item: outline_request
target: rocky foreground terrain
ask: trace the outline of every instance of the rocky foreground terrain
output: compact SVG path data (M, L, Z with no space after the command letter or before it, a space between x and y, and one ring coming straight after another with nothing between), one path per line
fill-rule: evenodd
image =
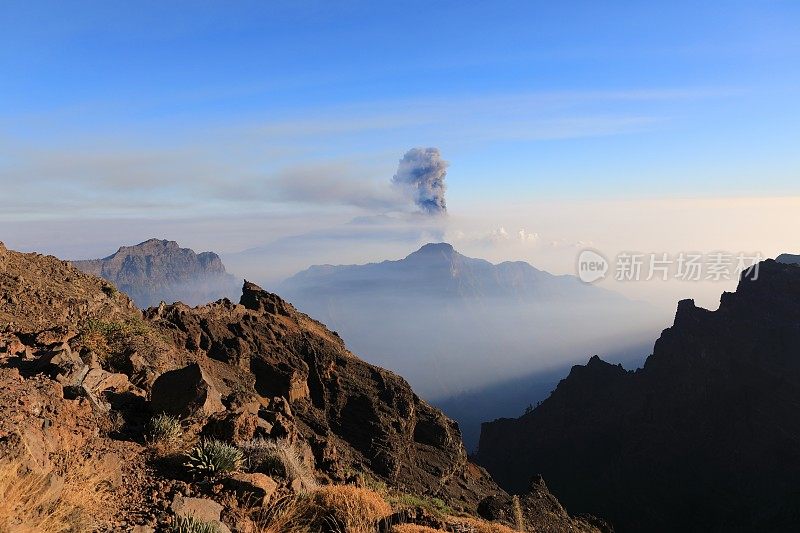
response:
M192 305L202 304L225 297L232 297L238 294L242 281L227 272L219 256L213 252L196 253L188 248L182 248L174 241L150 239L134 246L123 246L115 253L102 259L72 261L78 269L110 281L119 289L128 295L139 306L143 308L159 304L162 300L169 303L180 301Z
M576 366L542 405L518 419L503 419L484 424L477 458L504 488L514 491L527 486L529 472L541 472L556 496L572 511L588 512L609 518L618 531L726 531L796 531L800 520L800 298L800 266L768 260L760 264L757 279L742 277L735 293L724 293L718 311L697 308L691 300L680 301L673 326L662 333L644 367L632 373L594 357L584 366Z
M161 305L142 312L110 282L79 271L70 263L51 257L10 251L0 248L0 531L219 531L291 533L326 531L344 533L391 531L396 533L545 531L550 532L596 532L612 530L603 521L590 517L570 517L539 478L528 479L521 496L509 496L485 471L468 460L457 425L415 395L403 378L362 361L347 350L341 338L278 297L246 282L238 305L225 299L193 309L183 304Z

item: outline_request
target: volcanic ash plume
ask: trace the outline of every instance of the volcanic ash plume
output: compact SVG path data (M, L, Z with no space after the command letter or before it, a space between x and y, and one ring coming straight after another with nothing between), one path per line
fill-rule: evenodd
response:
M399 162L397 173L393 176L393 183L406 189L412 196L416 205L424 212L430 214L446 214L445 191L446 187L444 182L448 163L442 159L439 149L432 148L413 148L407 152Z

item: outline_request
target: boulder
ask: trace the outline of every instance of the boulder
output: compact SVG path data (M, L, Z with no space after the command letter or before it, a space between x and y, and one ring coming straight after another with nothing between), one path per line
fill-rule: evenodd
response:
M193 417L207 417L225 409L221 401L221 395L199 364L195 363L181 369L165 372L158 377L153 384L151 394L151 407L154 412L163 412L180 418Z
M268 476L262 473L236 473L225 479L225 486L236 493L239 498L243 499L246 504L256 506L267 505L272 497L278 489L278 483Z
M83 379L82 386L88 391L95 395L98 395L107 390L112 389L118 391L126 390L131 386L125 374L108 372L99 368L91 368Z
M179 494L176 494L171 504L170 508L176 517L185 518L193 517L192 518L215 525L221 533L230 533L230 530L220 520L220 516L223 509L223 506L213 500L205 498L200 498L186 497Z

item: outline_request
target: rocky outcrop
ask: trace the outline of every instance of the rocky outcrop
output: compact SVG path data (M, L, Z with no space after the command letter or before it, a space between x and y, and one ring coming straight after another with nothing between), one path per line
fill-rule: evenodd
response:
M515 526L522 531L546 531L550 533L576 533L586 531L599 531L603 533L614 533L614 528L604 520L589 516L583 516L571 517L556 498L549 491L543 479L537 475L532 478L528 487L527 493L521 496L513 496L502 494L489 497L482 501L477 510L479 515L487 520L503 522ZM521 520L522 524L517 523Z
M300 439L310 444L317 464L334 480L343 481L354 471L367 472L409 492L437 497L468 509L474 509L480 500L498 490L486 473L469 463L457 425L418 397L401 377L360 360L347 350L341 338L278 297L251 283L245 283L240 305L222 301L196 308L178 304L150 309L145 316L155 324L171 332L175 343L201 358L208 358L251 372L255 392L259 397L286 400L289 415L271 416L272 436Z
M195 253L192 249L181 248L175 241L151 239L134 246L123 246L115 253L102 259L72 261L79 270L107 279L132 298L140 308L156 305L162 301L169 302L180 301L192 305L197 305L238 294L241 281L227 273L219 256L212 252Z
M789 531L798 523L800 512L795 504L797 481L800 469L800 267L770 260L760 263L758 279L742 278L735 293L723 293L718 311L697 308L691 300L680 301L673 326L663 332L643 368L631 373L593 357L586 366L575 366L548 399L530 413L516 419L502 419L484 424L477 458L508 491L524 489L531 474L541 473L559 500L573 512L587 512L608 518L619 531Z

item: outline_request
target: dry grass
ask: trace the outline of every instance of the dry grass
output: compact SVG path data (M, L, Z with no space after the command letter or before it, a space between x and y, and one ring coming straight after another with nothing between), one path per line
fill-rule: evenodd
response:
M281 497L267 508L263 508L252 514L252 519L255 525L256 533L311 533L315 531L314 526L319 519L319 510L305 497L293 495Z
M443 530L435 529L429 527L412 524L401 524L399 525L394 525L391 530L391 533L447 533Z
M94 518L109 512L107 497L109 473L90 461L68 461L63 477L52 473L43 474L30 472L17 461L0 460L0 531L13 531L17 533L72 533L95 531Z
M283 497L268 507L253 512L250 517L256 525L255 533L378 533L379 523L390 516L393 510L381 494L372 490L350 485L329 485L321 487L306 494L298 494ZM519 533L513 529L503 525L467 517L443 516L443 521L448 525L448 530L475 533ZM391 527L391 533L442 533L447 531L414 524L398 524Z
M473 533L518 533L518 530L513 529L501 524L490 522L488 522L474 518L457 518L453 517L448 521L452 525L456 525Z
M383 498L380 494L370 490L348 485L333 485L322 487L312 492L309 497L321 510L334 530L337 527L348 533L371 533L375 531L378 522L392 513L392 508Z

